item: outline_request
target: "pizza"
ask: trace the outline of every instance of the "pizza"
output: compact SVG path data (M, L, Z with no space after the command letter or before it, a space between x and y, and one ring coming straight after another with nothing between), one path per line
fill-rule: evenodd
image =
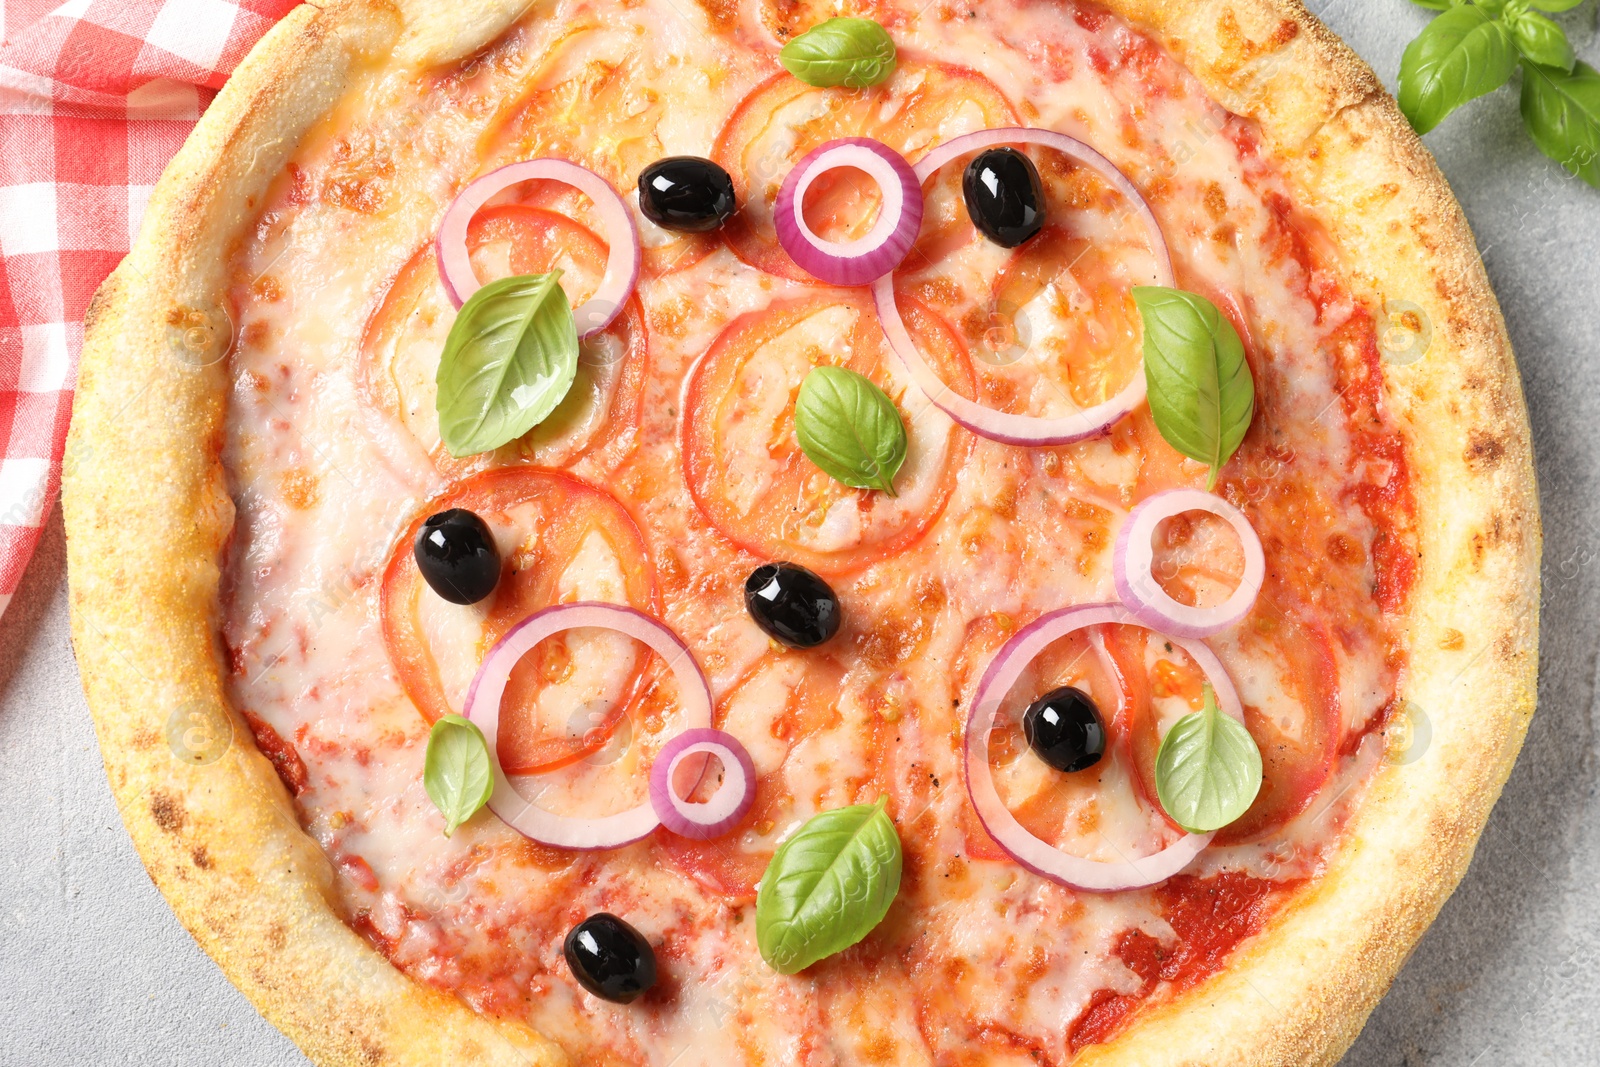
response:
M1534 708L1539 535L1526 413L1505 331L1463 218L1435 166L1369 70L1292 0L874 0L835 6L800 0L347 0L295 9L248 56L155 189L136 248L100 292L88 321L64 490L75 645L112 788L150 874L187 927L252 1002L319 1064L1304 1064L1336 1061L1464 871Z

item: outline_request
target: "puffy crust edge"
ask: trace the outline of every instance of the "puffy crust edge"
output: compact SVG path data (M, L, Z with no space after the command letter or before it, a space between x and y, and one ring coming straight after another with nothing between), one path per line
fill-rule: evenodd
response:
M186 927L258 1009L323 1066L435 1063L465 1055L485 1064L560 1063L563 1054L524 1025L488 1019L400 974L337 917L328 860L297 824L292 803L269 763L248 743L234 742L216 763L190 766L171 755L171 723L194 713L248 735L225 696L217 631L220 566L233 521L220 455L227 381L214 361L227 349L221 263L299 135L336 102L351 71L387 55L412 63L455 59L492 38L529 6L526 0L476 0L444 10L426 0L348 0L325 9L300 6L267 35L236 72L156 188L135 250L100 292L89 315L64 484L74 642L113 792L147 869ZM1357 292L1377 309L1388 299L1415 303L1435 326L1431 350L1416 364L1384 366L1387 401L1408 432L1418 509L1419 571L1408 620L1412 659L1402 693L1431 719L1432 745L1416 762L1383 767L1327 871L1206 983L1141 1013L1125 1032L1077 1057L1083 1065L1320 1064L1336 1062L1462 874L1521 744L1534 705L1540 538L1528 422L1510 346L1469 229L1440 172L1367 66L1294 0L1109 0L1108 6L1162 40L1228 109L1255 119L1305 205L1327 221Z
M321 1065L343 1067L464 1062L520 1067L564 1064L562 1051L524 1025L482 1017L456 998L411 981L347 926L336 911L329 860L299 825L291 798L226 697L218 629L221 565L234 518L221 458L227 385L220 361L232 336L222 299L227 253L304 129L332 107L354 69L409 41L418 54L474 47L470 36L403 31L402 13L390 4L354 2L327 9L296 7L252 50L160 180L135 249L99 292L89 313L64 482L73 640L106 768L118 808L150 875L187 929L258 1009ZM190 728L233 740L213 763L179 760L171 740ZM490 37L517 12L503 12L472 23Z
M1536 699L1540 532L1528 416L1509 340L1467 221L1436 164L1367 65L1295 0L1225 0L1209 3L1112 0L1107 5L1154 34L1183 59L1219 103L1259 122L1268 148L1296 186L1297 202L1322 218L1344 258L1345 276L1381 321L1386 300L1414 304L1433 326L1432 345L1416 363L1383 365L1386 402L1405 430L1417 501L1418 571L1406 625L1411 660L1399 695L1426 715L1432 739L1420 757L1383 765L1326 870L1213 978L1137 1019L1125 1033L1080 1055L1082 1065L1253 1067L1271 1064L1334 1064L1348 1048L1413 947L1465 873L1483 827L1521 747Z

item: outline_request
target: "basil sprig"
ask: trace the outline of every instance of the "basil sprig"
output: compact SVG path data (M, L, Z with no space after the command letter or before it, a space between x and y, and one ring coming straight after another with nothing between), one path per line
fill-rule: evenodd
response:
M1255 393L1251 374L1238 333L1216 306L1200 295L1163 287L1135 287L1132 292L1143 322L1145 371L1149 404L1158 430L1167 442L1184 455L1211 466L1206 488L1213 489L1222 467L1239 446L1253 418Z
M1454 7L1435 18L1404 51L1400 70L1398 103L1419 134L1429 132L1453 109L1506 83L1517 66L1517 50L1505 25L1474 4Z
M1593 67L1578 61L1564 29L1541 12L1560 13L1577 8L1584 0L1414 0L1419 6L1441 12L1405 50L1400 70L1398 98L1402 110L1420 134L1430 131L1454 109L1507 83L1520 65L1522 71L1521 112L1526 129L1539 149L1574 175L1600 189L1600 82Z
M446 837L487 803L493 791L494 784L487 742L480 729L468 719L448 713L434 723L429 735L424 764L424 786L430 798L446 820Z
M1527 61L1537 65L1558 67L1564 72L1571 72L1575 63L1575 53L1563 29L1551 19L1532 11L1522 11L1507 21L1514 44L1521 56Z
M1600 189L1600 73L1586 63L1578 62L1569 73L1552 68L1526 67L1522 86L1521 113L1531 137L1543 153L1592 186Z
M1157 793L1162 807L1173 820L1192 833L1210 833L1232 823L1246 812L1259 792L1264 772L1259 747L1241 722L1219 711L1212 685L1205 683L1203 710L1184 716L1169 731L1160 746L1156 762Z
M898 410L886 394L866 377L842 367L825 366L812 369L803 380L793 415L797 439L804 454L826 474L854 488L876 488L895 496L892 481L907 456L907 435Z
M760 883L756 905L757 941L762 956L778 973L793 974L858 942L880 923L899 890L903 865L900 840L882 798L875 805L856 805L817 814L785 841L776 852Z
M574 380L579 354L578 338L570 304L559 284L560 270L544 274L513 276L493 281L476 291L461 308L444 344L436 377L438 387L436 404L442 440L453 456L465 456L489 451L521 436L545 419L565 397Z
M876 85L889 78L896 68L896 48L887 31L878 23L869 19L836 16L791 39L780 51L779 62L795 77L806 84L817 87L844 86L858 88Z

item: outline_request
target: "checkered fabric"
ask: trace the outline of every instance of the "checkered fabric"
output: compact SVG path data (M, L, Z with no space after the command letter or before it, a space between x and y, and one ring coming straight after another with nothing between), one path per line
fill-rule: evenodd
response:
M153 184L237 62L295 0L26 0L0 0L0 392L0 614L10 601L57 495L85 314L91 295L130 248Z

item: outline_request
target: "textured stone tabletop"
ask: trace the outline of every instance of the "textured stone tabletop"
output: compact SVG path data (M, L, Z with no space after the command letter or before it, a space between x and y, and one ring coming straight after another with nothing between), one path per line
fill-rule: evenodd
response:
M1600 193L1571 179L1537 153L1520 128L1514 89L1504 89L1452 116L1427 139L1466 209L1515 343L1532 413L1545 532L1540 705L1523 752L1464 882L1421 943L1344 1063L1350 1067L1600 1065L1600 801L1597 797L1596 676L1600 668L1600 233ZM142 870L112 804L79 685L67 632L63 537L58 513L11 608L0 621L0 786L9 838L0 853L0 1067L75 1065L305 1065L307 1061L232 988L178 924ZM1405 0L1319 0L1311 4L1392 86L1403 47L1431 14ZM1583 59L1600 66L1594 2L1563 18Z

